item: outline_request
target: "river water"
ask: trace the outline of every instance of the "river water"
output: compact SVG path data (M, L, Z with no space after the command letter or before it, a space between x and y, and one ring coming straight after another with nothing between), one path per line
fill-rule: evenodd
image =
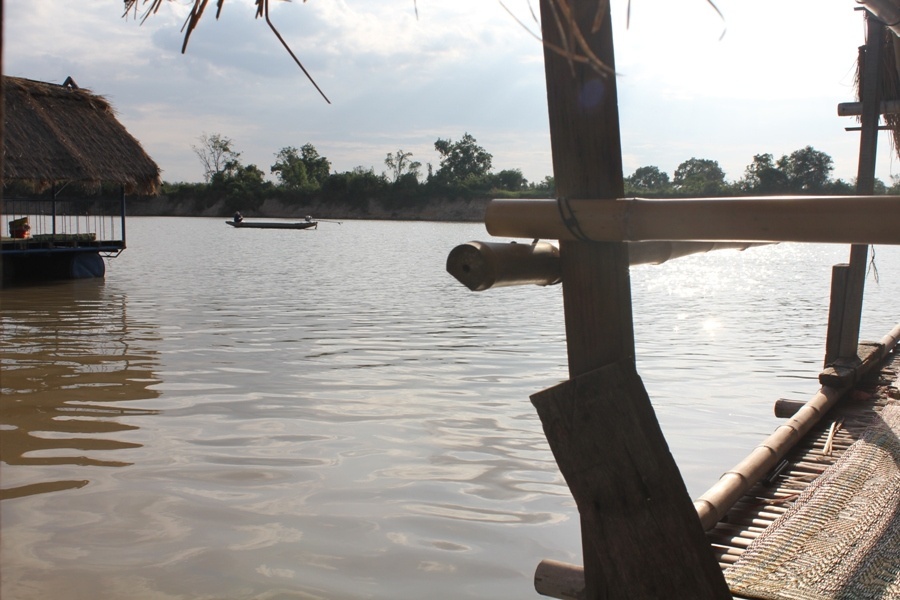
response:
M444 271L447 254L459 242L490 239L480 224L349 221L323 224L311 231L230 229L221 219L130 218L127 251L108 262L106 278L2 290L2 351L0 596L5 599L304 599L533 598L533 569L543 557L581 563L577 511L551 454L528 396L567 377L560 287L507 288L472 294ZM771 407L780 396L804 401L815 393L823 355L831 265L848 261L847 246L784 244L681 258L669 263L631 269L638 366L690 493L696 498L778 426ZM895 325L900 286L900 248L878 246L867 289L861 338L877 341Z

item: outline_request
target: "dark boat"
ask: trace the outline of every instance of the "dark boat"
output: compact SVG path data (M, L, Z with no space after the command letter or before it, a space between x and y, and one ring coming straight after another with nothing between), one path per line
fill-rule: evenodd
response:
M236 228L249 228L272 229L300 229L317 228L318 222L307 219L306 221L300 222L249 222L244 220L236 221L226 221L226 224Z

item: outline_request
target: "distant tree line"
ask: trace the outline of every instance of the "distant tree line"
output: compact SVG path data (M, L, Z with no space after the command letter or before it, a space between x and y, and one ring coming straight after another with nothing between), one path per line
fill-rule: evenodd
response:
M787 195L853 195L856 189L855 182L847 182L841 179L832 179L833 161L830 155L807 146L777 159L771 154L757 154L746 168L742 177L734 182L726 181L724 172L716 160L692 158L681 163L675 170L672 178L655 166L646 166L636 169L632 175L625 178L625 196L666 197L701 197ZM900 194L900 177L894 176L891 188L876 178L875 194Z
M458 140L438 138L433 145L440 158L436 170L430 163L425 166L410 153L401 149L386 154L383 173L361 166L346 172L332 172L330 163L310 142L298 148L288 145L277 152L269 171L275 178L275 182L266 180L266 173L255 165L244 165L232 139L219 134L203 135L194 149L204 168L205 184L165 184L167 195L185 195L209 205L225 197L229 209L250 208L268 198L275 198L287 203L316 201L362 207L371 200L388 207L398 209L418 203L448 199L480 197L553 197L555 193L554 179L549 176L538 182L529 182L518 168L492 172L493 156L481 146L471 134L466 133ZM855 183L832 178L833 160L828 154L807 146L776 159L772 154L756 154L738 181L727 181L725 173L716 160L692 157L678 165L672 176L655 166L641 166L624 180L626 196L661 197L711 197L757 195L837 194L855 194ZM900 177L895 177L891 188L876 179L876 193L900 193Z
M204 183L165 183L163 192L173 201L191 201L198 212L224 199L226 210L252 210L268 199L278 200L286 204L333 203L363 210L371 200L391 209L400 209L425 202L460 198L518 196L548 197L554 194L553 178L548 176L538 183L528 182L519 168L492 172L493 156L483 148L471 134L465 133L460 140L439 139L433 144L441 159L436 169L429 163L423 172L422 162L413 159L413 154L402 149L387 154L383 162L386 170L379 174L373 169L360 166L345 172L332 172L330 163L310 142L300 147L286 146L273 155L275 159L269 170L276 181L267 180L265 172L256 165L243 163L232 139L220 134L203 135L193 149L204 169Z
M198 214L220 203L224 211L252 211L271 198L287 206L338 205L365 213L371 201L393 211L448 200L493 197L516 197L553 198L556 194L554 179L550 175L537 182L529 182L518 168L492 172L493 156L483 148L471 134L466 133L458 140L438 138L433 145L440 158L437 167L416 160L412 153L401 149L385 154L383 172L377 174L373 168L360 166L345 172L333 172L329 161L310 143L297 147L287 146L276 152L269 168L273 181L256 165L243 163L232 139L220 134L202 135L192 148L202 164L204 179L202 183L163 183L163 193L168 200ZM819 194L832 195L855 194L855 183L832 178L833 160L828 154L807 146L777 159L771 154L756 154L739 180L729 182L717 161L703 158L691 158L678 165L672 176L655 166L641 166L624 179L625 195L644 197L721 197L726 196ZM875 193L900 194L900 176L893 176L890 188L876 178ZM4 184L4 192L13 195L29 195L22 185ZM116 197L115 187L104 186L99 194ZM81 186L70 186L70 193Z

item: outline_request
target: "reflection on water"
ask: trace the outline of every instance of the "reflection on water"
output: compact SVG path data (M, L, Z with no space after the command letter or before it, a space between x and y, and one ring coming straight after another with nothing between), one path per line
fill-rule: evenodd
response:
M567 376L560 287L507 288L474 295L444 272L447 252L458 243L487 237L481 225L350 221L312 231L234 230L217 219L140 218L129 221L129 250L107 265L107 279L2 291L2 487L2 598L56 598L218 599L311 598L531 598L533 569L543 557L578 563L581 550L578 514L528 397ZM740 253L729 251L632 270L639 371L691 494L699 495L776 427L770 408L777 397L809 398L822 359L830 266L847 258L845 248L771 246ZM881 284L870 285L863 337L879 337L892 327L900 252L879 250Z
M11 287L3 290L0 324L0 363L3 371L0 413L0 448L4 465L31 466L93 466L116 467L131 464L116 457L114 450L139 447L138 443L123 440L117 433L137 429L126 417L155 412L127 407L120 402L157 397L159 393L149 388L153 381L154 352L146 347L154 338L128 321L125 298L106 294L103 280L80 280L32 287ZM12 469L4 467L0 498L7 499L86 486L90 480L62 478L68 475L85 475L82 469Z

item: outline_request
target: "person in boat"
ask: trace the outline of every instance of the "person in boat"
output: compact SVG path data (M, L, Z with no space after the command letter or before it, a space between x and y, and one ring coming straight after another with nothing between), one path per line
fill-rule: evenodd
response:
M242 214L238 211L234 213L233 220L236 223L240 223L243 219L243 218Z

